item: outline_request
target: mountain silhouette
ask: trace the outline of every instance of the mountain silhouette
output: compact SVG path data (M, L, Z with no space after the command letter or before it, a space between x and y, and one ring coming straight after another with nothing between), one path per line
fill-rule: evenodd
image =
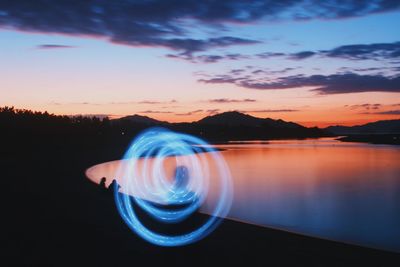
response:
M61 116L52 114L27 110L19 110L12 107L0 108L0 124L4 128L3 133L11 137L18 135L25 136L28 132L32 136L38 134L45 134L52 138L57 135L68 135L80 136L82 140L85 138L105 138L111 141L117 138L121 144L128 143L132 137L136 135L141 131L149 127L158 126L168 128L174 131L191 134L205 139L212 142L223 142L231 140L259 140L292 138L307 138L327 136L327 133L318 128L308 128L292 122L288 122L281 120L275 120L268 118L259 118L255 117L235 111L222 113L215 115L206 117L198 121L187 123L169 123L164 121L160 121L146 116L133 115L111 120L107 118L102 120L95 117L87 117L81 116L75 117Z
M197 121L189 123L170 123L156 120L146 116L134 115L112 120L113 125L120 128L122 132L127 133L131 130L136 130L140 127L157 126L162 126L177 131L197 135L212 141L241 140L269 139L284 138L302 138L326 136L325 132L318 128L308 128L292 122L287 122L280 119L276 120L268 118L259 118L236 111L230 111L206 117Z
M395 120L383 120L365 124L364 125L350 126L331 126L323 129L330 133L337 135L361 134L400 134L400 119Z
M275 120L268 118L260 118L245 114L235 111L227 112L217 114L212 116L208 116L198 121L197 123L202 124L216 125L235 126L241 126L260 127L265 126L281 128L292 128L290 129L298 128L306 128L298 124L291 122L287 122L280 119Z
M118 121L122 121L136 123L144 124L149 125L153 125L168 124L168 122L156 120L147 116L144 116L135 114L133 115L128 116L120 117L122 118L111 120L114 122Z

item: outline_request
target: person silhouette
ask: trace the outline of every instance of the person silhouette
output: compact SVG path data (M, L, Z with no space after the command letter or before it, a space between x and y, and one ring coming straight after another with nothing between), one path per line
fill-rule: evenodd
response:
M106 177L102 177L100 181L99 185L101 188L102 189L106 189L107 188L106 185Z
M117 179L113 179L113 180L110 185L109 184L108 190L110 190L110 191L115 189L116 188L117 188L118 192L121 187L116 180Z

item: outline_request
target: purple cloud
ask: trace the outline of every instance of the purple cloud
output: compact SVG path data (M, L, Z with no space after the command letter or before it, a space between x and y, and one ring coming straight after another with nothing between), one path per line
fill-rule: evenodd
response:
M261 79L258 80L250 77L234 77L227 75L219 76L207 79L199 79L200 82L212 84L230 83L244 88L262 90L287 89L303 87L317 87L311 90L321 94L338 94L364 92L389 92L400 93L400 76L394 77L387 77L380 75L361 75L353 73L346 73L344 74L320 75L313 75L309 76L301 75L288 76L279 78L274 81L265 81Z

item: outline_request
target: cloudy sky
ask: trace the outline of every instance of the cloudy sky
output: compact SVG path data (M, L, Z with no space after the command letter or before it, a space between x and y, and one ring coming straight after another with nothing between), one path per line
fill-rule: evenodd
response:
M100 0L84 1L20 0L8 1L0 0L0 107L5 105L51 112L57 114L94 114L118 117L135 113L169 121L193 121L208 115L235 109L259 117L281 118L310 126L324 126L338 124L352 125L376 120L400 118L400 32L398 28L400 17L400 1L378 0L295 1L243 0L172 0L110 1Z

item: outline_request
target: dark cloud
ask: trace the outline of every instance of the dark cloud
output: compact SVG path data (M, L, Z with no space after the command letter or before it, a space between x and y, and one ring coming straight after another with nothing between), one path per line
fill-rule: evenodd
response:
M233 69L228 72L231 74L238 75L243 73L244 72L246 71L243 69Z
M285 73L301 68L299 67L289 67L279 70L271 70L265 71L263 72L267 75L269 75L285 74Z
M304 51L291 54L287 55L289 59L299 60L308 58L317 55L323 57L335 58L339 58L353 60L369 60L394 59L400 57L400 42L394 42L392 43L384 43L366 44L362 44L346 45L337 47L330 50L310 51ZM360 71L368 71L372 68L361 69Z
M139 104L151 104L149 105L157 104L161 104L164 102L157 101L153 101L146 100L137 102Z
M286 55L285 53L273 52L264 52L266 53L262 53L255 55L259 58L264 59L268 59L276 57L281 57Z
M218 75L218 76L205 79L200 79L197 81L209 84L224 84L222 83L238 84L236 83L244 78L236 78L229 75Z
M212 99L208 100L208 102L213 103L244 103L255 102L258 100L252 99L232 99L224 98L220 98L218 99Z
M353 71L364 72L377 71L381 71L383 69L388 69L383 67L379 68L375 67L371 67L369 68L354 68Z
M263 74L267 72L264 70L258 69L251 72L253 74Z
M175 113L175 115L182 116L187 116L203 112L203 110L201 109L197 109L199 110L196 110L184 113Z
M147 104L151 105L164 104L173 103L177 103L177 100L173 100L175 99L168 101L159 101L147 100L143 100L135 103L142 104Z
M209 114L207 115L213 115L218 114L219 111L220 113L220 109L209 109L205 111Z
M262 109L260 110L252 110L244 111L242 112L255 113L278 113L293 112L297 112L301 110L291 109Z
M400 1L384 0L349 0L345 1L331 0L324 1L310 0L297 1L293 0L274 1L270 0L257 0L253 1L237 0L218 1L204 0L176 0L172 1L158 0L125 1L121 0L106 1L102 0L83 1L79 0L62 1L44 0L16 0L12 1L0 0L0 27L25 31L67 34L71 35L103 37L113 42L136 46L160 46L170 48L188 54L198 51L202 51L215 47L252 43L256 41L226 36L201 40L192 38L188 33L189 29L194 26L219 28L228 23L249 23L260 19L269 20L285 19L294 20L329 19L338 19L362 16L377 13L398 10L400 6Z
M250 56L239 54L235 54L215 55L196 55L184 53L180 53L182 54L167 54L166 57L188 61L192 63L216 63L223 60L235 60L246 59L250 58Z
M388 111L372 112L364 112L360 114L369 114L384 115L400 115L400 110L388 110Z
M15 1L0 1L0 27L27 31L97 37L103 37L112 42L134 46L153 46L166 47L187 54L200 51L204 51L211 48L257 43L258 41L229 36L201 39L190 38L182 22L182 18L191 18L211 26L216 20L227 21L235 21L235 13L239 12L235 4L220 4L213 1L209 3L207 2L190 0L184 1L164 1L160 0L148 1L124 1L120 0L110 1L95 0L91 1L54 1L48 0L28 1L19 0ZM231 9L232 14L225 14L224 8Z
M389 115L400 115L400 110L391 110L387 111L377 112L374 114Z
M178 58L183 59L190 60L192 54L195 52L205 51L212 48L221 47L225 47L235 45L246 45L259 43L259 41L227 36L222 37L212 38L203 40L199 39L184 38L166 39L155 39L151 42L144 44L151 46L163 46L174 50L183 51L183 52L175 56ZM172 55L168 55L171 57Z
M289 58L292 59L298 60L305 59L311 57L316 54L316 52L310 51L303 51L301 52L295 53L290 55Z
M230 83L245 88L263 90L282 89L286 89L302 87L317 87L311 90L321 94L339 94L346 93L369 92L400 92L400 76L394 77L387 77L380 75L361 75L353 73L346 73L344 74L320 75L310 75L312 76L298 75L281 77L273 81L267 81L254 79L246 77L235 77L228 75L223 75L208 79L199 79L200 82L217 84L222 83Z
M37 49L56 49L73 48L77 48L74 46L65 45L51 44L44 44L36 46Z
M137 113L152 114L165 114L163 113L167 114L172 113L171 111L160 111L150 110L146 110L144 111L140 111Z
M264 69L256 69L252 71L251 70L251 74L256 75L271 75L284 74L291 71L298 69L301 69L301 67L287 67L287 68L276 70L269 70L268 68ZM243 69L243 73L245 70L246 69Z
M294 60L301 60L316 56L332 58L337 58L353 60L390 60L395 59L400 57L400 42L395 42L391 43L384 43L364 44L360 44L346 45L337 47L330 50L308 51L300 51L300 52L285 54L287 53L267 52L255 55L256 57L266 59L285 56L289 59ZM376 70L375 68L362 68L358 71L371 71Z
M301 60L316 56L332 58L338 58L352 60L392 60L400 57L400 42L395 42L391 43L358 44L340 46L330 50L308 51L302 51L290 54L274 52L268 52L257 54L253 56L237 54L219 55L210 55L192 56L194 55L184 53L176 55L169 55L167 56L186 60L193 62L213 63L227 59L234 60L254 58L268 59L276 57L281 57L285 56L287 59L296 60ZM363 72L380 70L377 68L360 68L352 70ZM391 69L394 71L398 71L400 67L386 67L386 69Z
M395 58L400 57L400 42L396 42L392 43L385 43L365 44L361 44L340 46L331 50L321 51L319 52L320 54L328 57L332 57L350 59L358 60L379 59L383 58L384 59L391 59Z
M376 110L382 107L382 104L376 103L374 104L367 103L363 104L359 104L347 106L351 109L358 109L362 108L360 109L372 110Z

